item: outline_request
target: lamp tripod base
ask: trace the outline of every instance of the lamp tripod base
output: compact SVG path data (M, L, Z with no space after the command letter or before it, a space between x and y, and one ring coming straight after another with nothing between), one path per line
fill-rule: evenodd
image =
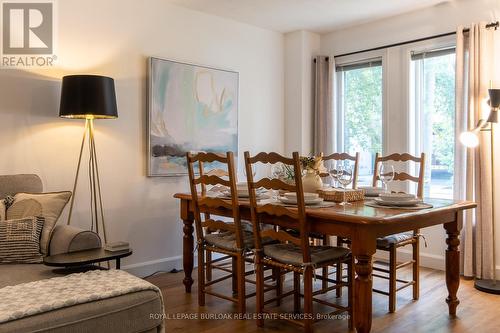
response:
M476 279L474 285L475 288L483 292L494 294L499 294L500 296L500 281L496 280L486 279Z
M70 225L74 204L82 159L85 144L87 143L89 151L88 173L90 189L90 198L91 226L90 230L95 232L99 235L102 233L105 245L107 240L103 208L99 173L95 143L94 133L93 118L86 118L84 133L81 145L73 189L73 194L71 198L70 206L67 224Z

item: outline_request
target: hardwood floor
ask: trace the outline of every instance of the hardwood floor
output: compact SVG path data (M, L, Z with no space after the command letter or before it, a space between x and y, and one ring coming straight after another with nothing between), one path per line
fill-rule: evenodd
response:
M430 332L434 333L447 332L500 332L500 296L483 293L473 288L473 281L462 279L458 295L460 302L456 319L449 318L447 305L444 301L447 295L444 272L424 268L420 270L421 278L420 301L412 301L412 288L407 288L397 294L397 311L391 315L387 311L388 297L374 293L373 298L373 321L372 332ZM186 294L182 282L184 273L165 273L147 279L162 290L165 306L167 332L205 332L209 333L238 332L303 332L300 328L281 320L266 320L264 329L257 328L254 319L242 320L226 318L236 315L236 305L207 295L205 307L198 308L196 280L191 294ZM348 332L347 320L338 319L322 320L314 325L314 331L320 333ZM229 294L231 289L230 279L215 288L219 291ZM291 311L293 297L289 297L281 306L284 312ZM247 311L250 318L253 314L255 297L247 300ZM377 288L387 290L387 281L375 278L374 284ZM335 299L335 292L327 294L330 301L346 302L347 291L341 299ZM404 278L411 278L411 270L402 270L397 274ZM289 289L292 281L288 276L285 284ZM200 319L215 315L219 319ZM253 287L247 284L249 291L253 291ZM321 305L314 309L321 311Z

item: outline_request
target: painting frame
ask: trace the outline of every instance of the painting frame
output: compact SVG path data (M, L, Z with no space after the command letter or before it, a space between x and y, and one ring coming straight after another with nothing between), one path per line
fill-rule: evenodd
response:
M155 84L154 80L153 69L155 62L164 62L172 64L172 66L189 66L193 71L198 70L210 71L223 75L225 74L234 76L234 97L236 100L232 117L235 117L234 127L235 135L235 140L233 137L233 149L224 149L216 152L224 153L228 150L234 151L235 158L238 156L239 140L239 88L240 90L239 72L234 70L198 64L152 56L147 59L148 66L147 73L147 128L146 132L147 138L147 173L146 171L147 177L171 177L188 176L187 169L183 172L175 171L170 172L167 170L159 173L153 165L155 156L153 156L153 150L154 146L152 142L152 138L153 108L155 104L154 95ZM171 112L181 113L185 111L181 110L173 110ZM191 151L198 151L196 150L188 150Z

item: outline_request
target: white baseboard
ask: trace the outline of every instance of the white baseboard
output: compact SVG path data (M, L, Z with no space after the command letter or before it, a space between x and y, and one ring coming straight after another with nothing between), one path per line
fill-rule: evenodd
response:
M182 256L175 256L173 257L162 258L144 262L122 266L122 269L138 277L144 277L159 271L169 272L174 269L178 270L182 270L183 267L182 262ZM420 266L443 271L445 270L445 260L444 255L435 255L435 254L420 252ZM406 261L411 259L412 255L410 249L397 249L397 255L398 261ZM388 251L378 251L374 256L374 260L383 260L388 261ZM194 269L197 265L197 256L195 253L194 258ZM497 277L500 277L500 266L496 266L497 273Z
M438 270L445 271L445 259L444 255L439 255L427 253L420 252L420 266ZM412 251L409 249L397 249L397 257L398 261L406 261L411 260L412 256ZM386 261L390 259L387 251L378 251L374 256L375 261L378 259ZM496 271L497 281L500 277L500 266L496 265Z
M159 271L168 272L172 271L173 269L182 270L183 267L182 262L182 256L174 256L172 257L162 258L144 262L122 266L122 269L130 273L139 277L144 277ZM445 260L444 256L420 252L420 262L421 266L439 270L445 270ZM411 250L407 249L397 249L397 255L398 261L406 261L411 259ZM384 251L378 251L373 258L376 260L388 260L388 252ZM197 265L197 256L195 253L194 258L194 269Z
M438 270L445 270L445 257L442 255L438 255L427 253L420 252L420 266ZM398 261L407 261L412 259L412 251L409 249L397 249L397 257ZM377 251L374 257L375 260L379 259L383 260L388 261L389 255L387 251Z
M182 270L183 267L182 262L182 256L174 256L172 257L162 258L144 262L138 263L122 266L122 269L136 276L140 277L144 277L152 274L159 271L165 272L169 272L173 270ZM194 255L194 261L196 267L197 255Z

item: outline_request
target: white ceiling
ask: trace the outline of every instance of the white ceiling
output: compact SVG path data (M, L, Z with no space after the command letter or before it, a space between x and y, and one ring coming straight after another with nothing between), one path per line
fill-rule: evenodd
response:
M257 26L285 33L298 30L306 30L321 33L389 17L436 5L440 3L455 0L166 0L171 3L195 10L227 18Z

